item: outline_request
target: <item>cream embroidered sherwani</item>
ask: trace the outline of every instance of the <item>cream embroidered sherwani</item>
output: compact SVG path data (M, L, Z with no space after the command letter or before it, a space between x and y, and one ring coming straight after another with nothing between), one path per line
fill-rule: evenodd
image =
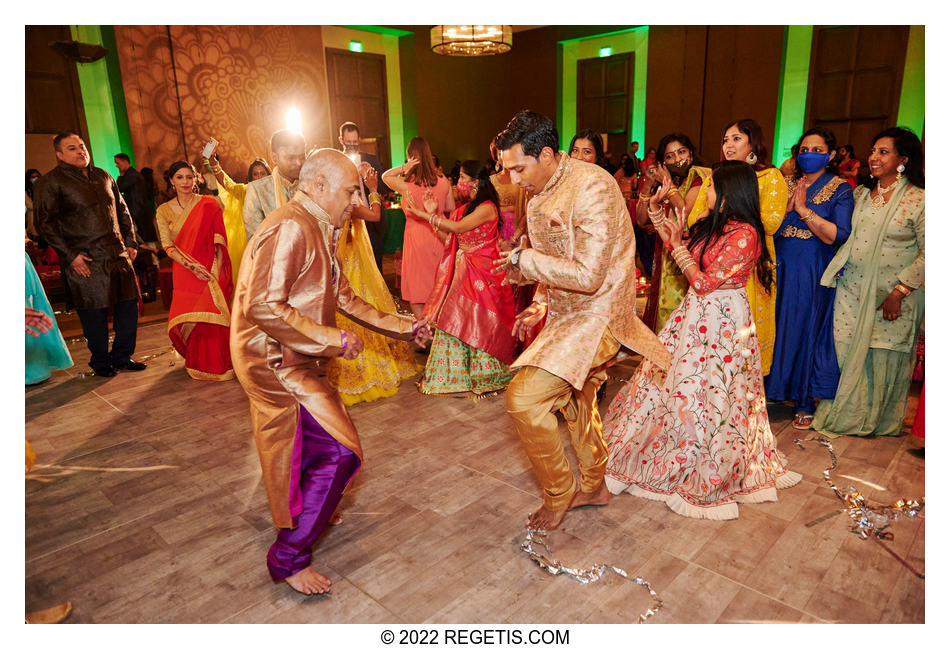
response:
M518 264L523 277L540 283L535 300L548 302L545 325L535 340L515 361L511 368L520 370L508 390L508 409L544 489L544 507L554 510L566 507L577 485L561 446L554 410L561 410L567 420L581 475L581 490L593 492L602 482L607 459L595 394L606 377L606 364L623 345L666 369L672 356L636 314L635 244L632 224L622 195L614 178L598 166L571 159L562 151L557 169L542 191L527 203L527 229L532 248L521 253Z

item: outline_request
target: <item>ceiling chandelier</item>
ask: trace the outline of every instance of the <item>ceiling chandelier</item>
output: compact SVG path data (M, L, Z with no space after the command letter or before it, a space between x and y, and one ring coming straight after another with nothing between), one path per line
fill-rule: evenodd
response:
M484 56L504 53L510 51L512 47L512 30L510 25L439 25L431 28L430 34L431 48L435 53L452 56Z

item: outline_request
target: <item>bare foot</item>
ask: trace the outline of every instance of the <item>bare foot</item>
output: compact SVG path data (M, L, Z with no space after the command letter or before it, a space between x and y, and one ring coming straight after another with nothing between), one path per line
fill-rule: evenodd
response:
M581 491L577 491L568 507L569 510L587 506L605 506L609 503L611 495L603 480L596 490L589 493Z
M556 529L563 521L570 507L569 506L556 510L549 510L543 505L529 515L526 521L526 527L532 530L547 531Z
M339 512L335 512L331 517L328 523L329 525L334 526L340 525L343 521L343 514Z
M302 570L284 579L293 589L306 595L319 594L329 592L332 583L329 578L316 572L312 567L308 566Z

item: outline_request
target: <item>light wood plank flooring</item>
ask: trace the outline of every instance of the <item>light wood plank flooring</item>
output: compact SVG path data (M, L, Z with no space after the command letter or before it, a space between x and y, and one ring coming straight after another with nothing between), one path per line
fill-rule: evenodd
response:
M351 408L367 458L343 499L344 524L327 530L316 546L314 566L334 579L332 596L308 599L269 579L263 557L273 537L244 395L238 382L212 383L190 380L173 352L150 360L148 371L107 379L81 378L89 353L80 342L69 346L77 365L26 391L26 434L43 464L26 479L26 611L34 611L72 600L71 623L197 622L470 623L631 623L650 601L644 589L615 578L588 585L546 574L519 550L524 517L539 501L539 489L499 397L478 401L420 395L411 380L403 384L395 397ZM719 522L684 519L660 504L626 495L614 498L607 508L574 511L549 539L564 565L612 564L649 580L666 604L649 624L731 622L924 622L924 584L877 545L851 534L844 514L809 525L839 506L822 479L828 452L815 444L802 451L792 443L791 409L778 404L769 408L780 446L804 480L773 503L740 506L739 520ZM899 438L836 440L839 485L852 482L877 503L924 494L924 463L904 452L920 442L905 435ZM924 571L924 521L897 522L889 547L919 570ZM169 349L164 322L140 326L137 357ZM610 381L607 403L622 384ZM613 373L627 377L632 367L618 366ZM565 598L577 604L565 610Z

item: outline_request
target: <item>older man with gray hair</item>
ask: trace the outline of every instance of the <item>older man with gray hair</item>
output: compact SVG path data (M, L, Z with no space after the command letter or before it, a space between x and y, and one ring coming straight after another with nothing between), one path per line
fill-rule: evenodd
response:
M338 150L321 149L309 154L300 171L298 191L290 201L267 216L249 241L242 260L232 309L231 352L236 376L249 397L251 418L273 521L280 531L266 558L271 577L307 595L329 591L331 581L311 568L311 547L330 520L344 488L363 460L359 437L338 393L327 383L327 359L337 355L349 360L359 355L364 345L357 335L340 330L334 321L337 309L368 329L399 339L423 342L432 336L425 321L380 312L355 295L341 271L335 254L339 233L359 200L359 178L356 166Z

